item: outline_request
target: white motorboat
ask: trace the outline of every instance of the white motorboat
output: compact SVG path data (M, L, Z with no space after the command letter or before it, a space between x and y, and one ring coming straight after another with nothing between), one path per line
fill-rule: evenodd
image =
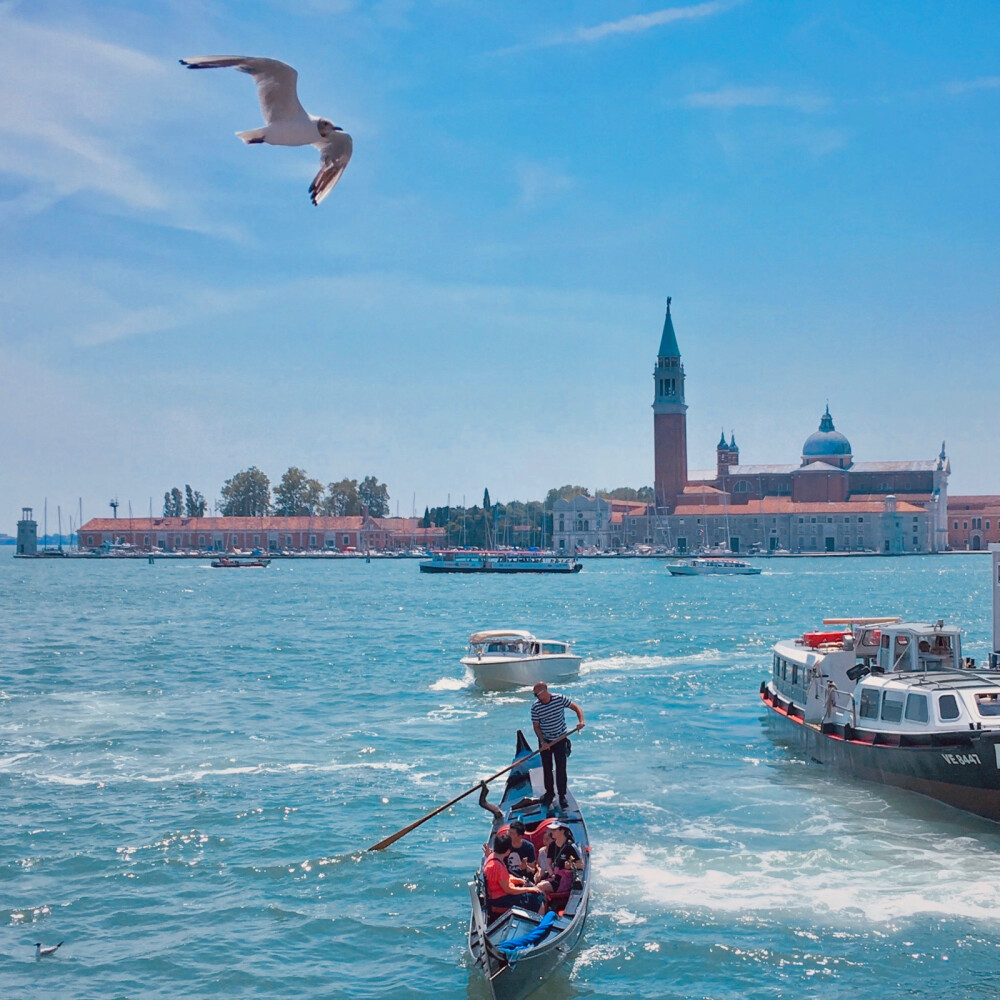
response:
M699 557L668 565L669 571L672 575L682 576L703 575L756 575L761 573L761 569L753 566L745 561L732 558L709 558Z
M536 638L531 632L520 630L488 630L475 633L470 637L468 654L460 661L472 672L476 685L487 690L503 690L535 685L539 680L549 684L558 683L578 677L582 657L573 654L567 642Z

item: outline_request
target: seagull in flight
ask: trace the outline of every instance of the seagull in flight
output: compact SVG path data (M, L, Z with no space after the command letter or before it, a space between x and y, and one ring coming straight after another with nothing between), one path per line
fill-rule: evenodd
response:
M321 167L309 189L312 203L318 206L338 182L352 155L353 145L351 136L328 120L307 113L299 102L296 89L297 73L291 66L274 59L240 56L203 56L179 60L188 69L233 68L251 75L256 82L259 100L265 123L264 127L235 133L244 143L295 146L313 145L320 151Z
M64 941L60 941L56 946L43 947L40 942L36 942L35 946L36 950L36 961L46 957L52 956L62 945Z

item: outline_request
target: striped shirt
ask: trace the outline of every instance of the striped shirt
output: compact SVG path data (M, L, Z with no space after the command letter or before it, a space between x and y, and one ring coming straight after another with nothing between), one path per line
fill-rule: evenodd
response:
M543 704L537 697L531 709L531 718L533 723L537 723L546 742L550 742L566 734L565 711L571 704L571 700L566 696L559 694L553 694L548 702Z

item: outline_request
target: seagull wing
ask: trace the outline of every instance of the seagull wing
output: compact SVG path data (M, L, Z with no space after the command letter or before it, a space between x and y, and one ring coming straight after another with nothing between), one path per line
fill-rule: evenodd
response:
M352 155L353 143L351 136L345 132L337 131L325 143L313 143L321 151L321 166L309 189L312 203L318 206L338 182Z
M309 118L298 99L296 87L297 71L292 67L275 59L239 56L203 56L179 60L182 64L192 69L223 68L230 67L252 75L257 85L258 95L265 123L269 125L276 122Z

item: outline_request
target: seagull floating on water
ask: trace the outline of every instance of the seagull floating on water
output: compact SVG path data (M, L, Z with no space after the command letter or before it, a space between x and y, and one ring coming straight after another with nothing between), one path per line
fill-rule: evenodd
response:
M43 947L40 942L36 942L35 946L36 950L36 960L40 960L42 958L52 956L62 945L64 941L60 941L56 946Z
M225 68L230 67L249 74L255 79L265 127L235 133L247 144L266 144L292 146L314 145L321 153L321 166L309 189L312 203L318 206L338 182L352 155L353 145L351 136L328 120L307 113L299 102L296 89L297 73L291 66L274 59L240 56L205 56L180 59L181 64L191 69Z

